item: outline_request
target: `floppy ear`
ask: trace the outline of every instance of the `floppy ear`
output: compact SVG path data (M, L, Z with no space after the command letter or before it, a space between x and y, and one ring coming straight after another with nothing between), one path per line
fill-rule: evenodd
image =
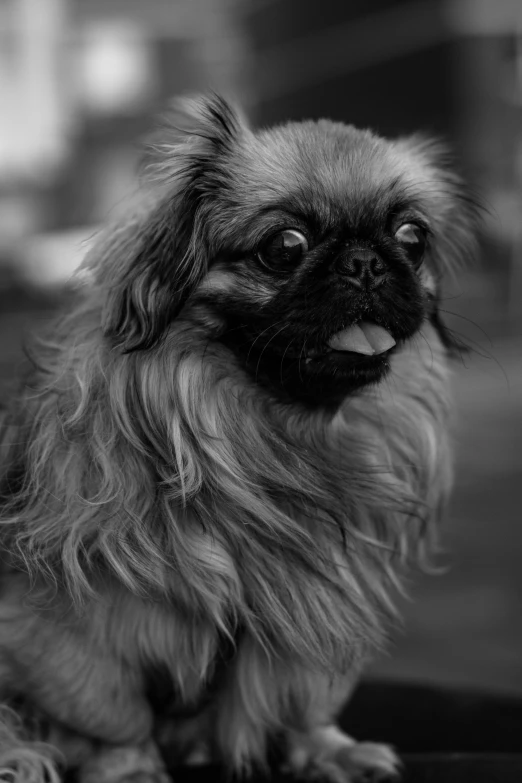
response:
M429 211L432 234L430 245L430 256L437 270L442 273L448 272L452 275L475 258L479 250L479 237L485 207L460 175L450 149L441 141L418 135L399 141L402 150L409 154L409 171L412 175L411 194L420 193L422 200ZM430 319L446 349L454 356L460 356L469 350L468 346L446 326L439 310L440 288L434 300L435 308L431 314Z
M154 166L155 180L162 183L162 196L153 198L152 207L107 235L95 249L86 263L104 294L103 328L105 335L126 352L150 348L160 339L169 323L176 317L204 276L213 257L206 228L213 200L226 180L226 160L237 144L239 136L244 128L235 110L217 95L205 98L185 100L178 103L170 119L170 139L154 145L159 157Z
M398 145L405 157L411 179L409 183L412 195L418 193L429 210L433 232L433 241L431 245L431 255L438 269L452 273L458 270L476 255L478 247L478 240L484 209L479 199L460 175L451 149L442 141L418 134L398 141Z

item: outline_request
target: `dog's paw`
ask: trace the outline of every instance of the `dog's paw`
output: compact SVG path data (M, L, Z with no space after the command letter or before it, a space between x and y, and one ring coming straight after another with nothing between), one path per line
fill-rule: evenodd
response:
M401 764L395 752L388 745L366 742L362 742L341 749L334 754L333 760L336 766L340 768L344 776L344 781L348 780L352 783L367 783L388 780L398 777Z
M78 783L171 783L171 779L166 773L158 752L151 743L145 747L124 746L120 747L105 747L80 768L77 778Z
M396 753L388 745L365 742L357 743L335 726L319 727L307 735L294 735L291 739L288 768L302 779L332 783L376 783L398 777L401 765Z

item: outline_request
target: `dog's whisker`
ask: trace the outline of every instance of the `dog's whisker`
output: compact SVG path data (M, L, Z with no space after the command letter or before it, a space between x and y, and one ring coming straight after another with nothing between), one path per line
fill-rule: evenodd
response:
M286 348L281 357L280 364L280 379L281 385L282 387L284 383L283 380L283 365L286 354L289 348L292 343L296 338L294 337L290 339L290 340L287 344Z
M433 369L434 363L435 361L433 351L429 341L423 333L421 329L420 331L419 329L418 336L422 338L428 347L431 357L431 362L430 373ZM416 335L415 338L416 340Z
M251 344L246 359L247 363L249 361L250 354L256 343L259 339L263 335L268 331L274 328L281 323L286 323L285 319L281 319L266 327L263 331L259 333ZM276 334L271 337L269 341L279 334L285 327L283 326Z
M286 322L280 329L275 332L263 346L257 361L255 373L255 377L256 381L257 381L260 364L263 354L269 345L271 341L281 333L286 327Z
M299 378L301 383L304 383L302 376L301 367L301 362L304 354L305 356L306 354L306 346L308 342L308 338L305 338L305 339L301 348L298 359L298 370Z
M440 313L443 313L467 322L472 325L481 332L488 341L490 346L494 346L490 336L478 323L467 317L458 313L444 309L439 307L438 309ZM452 328L451 331L455 331Z

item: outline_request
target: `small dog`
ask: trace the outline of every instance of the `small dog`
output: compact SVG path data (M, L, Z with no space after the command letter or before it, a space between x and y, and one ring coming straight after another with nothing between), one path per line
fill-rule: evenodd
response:
M2 546L0 613L0 685L4 701L23 717L20 732L6 713L0 744L0 779L18 782L60 780L60 765L77 769L81 783L167 780L157 746L178 763L212 758L241 773L266 763L275 740L288 768L300 775L346 782L395 774L399 762L389 747L353 741L335 726L335 716L349 695L365 661L384 641L387 620L393 615L393 595L409 562L423 560L450 486L448 360L453 342L437 313L441 274L474 251L477 209L439 145L417 136L393 141L331 121L292 123L256 132L221 98L184 101L160 156L143 209L106 233L87 257L78 302L40 345L32 368L4 423L0 511ZM61 753L56 765L50 745Z

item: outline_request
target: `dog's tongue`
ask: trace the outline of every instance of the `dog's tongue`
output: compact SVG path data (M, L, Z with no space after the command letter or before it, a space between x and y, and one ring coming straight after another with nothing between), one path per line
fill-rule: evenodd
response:
M380 354L390 349L396 344L394 339L388 331L382 327L372 323L364 321L354 324L339 332L333 335L328 342L328 345L335 350L353 352L367 355Z

